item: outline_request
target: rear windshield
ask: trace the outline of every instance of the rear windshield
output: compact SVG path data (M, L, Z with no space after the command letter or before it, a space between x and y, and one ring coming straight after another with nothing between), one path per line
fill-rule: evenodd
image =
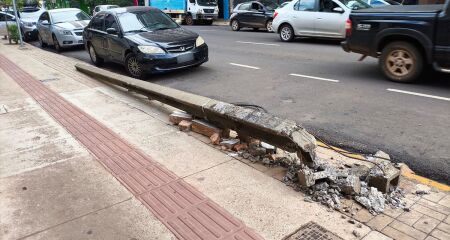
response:
M361 0L338 0L342 3L347 7L352 10L357 10L362 9L371 8L371 6L365 2Z
M129 32L150 31L178 28L178 24L174 22L171 18L164 13L159 10L151 10L143 12L126 12L118 15L119 21L121 25L123 32Z
M75 11L71 11L55 12L51 13L52 19L53 19L53 23L68 22L73 21L90 20L90 18L87 14L80 10L73 10Z

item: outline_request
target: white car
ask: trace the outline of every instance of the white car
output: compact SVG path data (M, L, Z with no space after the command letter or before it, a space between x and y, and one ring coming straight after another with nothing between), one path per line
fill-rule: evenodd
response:
M41 47L45 47L48 45L53 45L56 50L60 51L64 48L75 46L81 46L84 44L82 35L84 29L89 23L91 18L86 13L79 9L75 8L64 8L62 9L54 9L46 11L40 16L37 23L38 37Z
M117 5L97 5L94 9L92 15L93 16L95 16L98 12L103 11L109 9L116 8L120 7Z
M282 41L291 41L296 37L314 37L323 38L344 39L346 36L346 27L351 10L370 8L371 6L361 0L294 0L282 8L275 10L272 26L275 32L279 34Z

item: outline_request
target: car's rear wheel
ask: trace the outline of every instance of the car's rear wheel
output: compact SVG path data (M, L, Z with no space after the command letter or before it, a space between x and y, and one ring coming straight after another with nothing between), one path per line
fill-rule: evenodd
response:
M238 20L234 19L233 21L232 19L231 26L232 30L235 31L239 31L240 29L240 24Z
M60 46L59 41L57 39L55 35L53 35L53 45L56 51L59 52L62 50Z
M135 78L141 79L145 76L144 67L138 60L136 55L132 53L130 53L126 56L125 63L125 67L127 71L130 75L131 76Z
M280 38L282 41L287 42L291 42L294 38L295 36L293 28L288 24L283 24L285 25L282 25L279 32Z
M194 25L194 21L191 15L188 15L185 17L185 21L186 25Z
M47 45L43 40L40 34L38 34L38 39L40 47L44 48L48 46Z
M266 30L269 32L273 32L273 29L272 24L273 20L269 20L268 22L267 20L266 26Z
M100 66L104 63L104 59L98 56L93 46L94 45L89 44L88 47L88 49L91 61L95 64L93 65Z
M384 73L386 77L392 81L406 83L413 82L418 79L422 72L424 67L423 57L419 50L413 45L407 42L392 42L383 48L380 58L379 62L380 70Z

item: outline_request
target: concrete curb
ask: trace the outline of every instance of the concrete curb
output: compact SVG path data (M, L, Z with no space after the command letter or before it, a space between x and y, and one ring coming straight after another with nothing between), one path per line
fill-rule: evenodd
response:
M92 77L127 89L146 96L150 99L159 101L185 111L199 118L204 118L222 128L235 130L242 136L251 136L257 138L290 152L296 152L300 159L304 162L312 165L316 159L315 155L316 143L315 138L304 129L293 121L283 119L261 111L242 107L201 96L143 81L114 73L86 64L75 64L76 69Z

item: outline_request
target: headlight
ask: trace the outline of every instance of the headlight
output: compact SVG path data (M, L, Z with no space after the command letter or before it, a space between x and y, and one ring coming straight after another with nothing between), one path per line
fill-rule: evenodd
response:
M60 30L60 33L64 35L72 35L71 31L67 30Z
M196 12L199 14L201 14L202 13L202 9L200 9Z
M22 21L22 24L26 27L33 27L34 26L33 22L26 22Z
M216 6L214 11L217 12L219 12L219 8Z
M165 52L164 50L158 47L154 46L138 46L138 48L142 53L151 54L164 54Z
M200 36L198 36L198 38L196 40L196 47L198 47L204 44L205 43L204 39Z

